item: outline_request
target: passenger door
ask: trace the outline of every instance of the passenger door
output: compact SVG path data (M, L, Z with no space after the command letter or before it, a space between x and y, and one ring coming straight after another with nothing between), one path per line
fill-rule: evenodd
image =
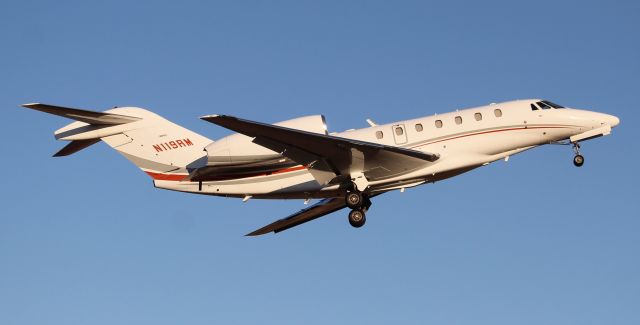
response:
M402 144L407 143L408 140L405 127L404 124L397 124L392 126L392 131L394 138L394 140L396 144Z

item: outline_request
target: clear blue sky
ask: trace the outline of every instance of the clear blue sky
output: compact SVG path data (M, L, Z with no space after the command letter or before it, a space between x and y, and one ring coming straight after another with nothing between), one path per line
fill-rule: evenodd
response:
M416 2L396 1L258 1L254 2L172 1L0 1L0 90L3 182L0 191L0 324L347 324L640 324L640 219L638 154L638 97L640 90L640 6L637 1ZM366 126L366 117L381 123L506 100L543 97L568 106L592 109L617 115L623 122L611 135L584 144L585 167L573 168L570 147L545 146L450 180L376 198L364 229L351 229L343 211L281 234L247 239L244 234L303 207L302 201L242 201L156 190L147 176L102 143L65 159L50 156L65 144L54 140L51 132L68 122L61 118L22 109L19 104L35 101L95 109L129 105L147 108L213 139L229 133L197 118L206 114L224 113L269 122L310 114L326 114L331 132Z

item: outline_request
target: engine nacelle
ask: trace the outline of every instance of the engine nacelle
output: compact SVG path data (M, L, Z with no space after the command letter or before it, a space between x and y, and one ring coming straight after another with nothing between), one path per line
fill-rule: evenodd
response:
M322 115L313 115L311 116L306 116L283 121L273 124L275 125L316 133L328 135L328 130L326 124L325 117Z
M212 166L237 165L241 165L282 158L280 154L252 142L253 138L240 134L236 133L223 138L204 147L208 157L207 165ZM311 115L274 123L276 125L315 133L328 134L324 116L322 115Z

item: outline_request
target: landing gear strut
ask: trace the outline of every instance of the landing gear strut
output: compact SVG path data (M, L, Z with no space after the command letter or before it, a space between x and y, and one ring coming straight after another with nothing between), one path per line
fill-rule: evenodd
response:
M351 210L348 215L348 220L351 226L357 228L361 227L365 224L366 220L366 212L369 208L371 206L371 202L368 197L361 192L356 190L353 190L346 193L345 200L346 204Z
M574 144L573 142L573 147L575 154L574 158L573 159L573 164L577 167L581 167L584 163L584 157L581 155L579 150L580 146L576 141Z

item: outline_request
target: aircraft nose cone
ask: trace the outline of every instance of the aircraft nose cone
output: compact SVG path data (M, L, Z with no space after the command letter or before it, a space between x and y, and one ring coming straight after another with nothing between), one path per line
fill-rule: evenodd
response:
M606 115L605 118L605 123L609 124L611 127L615 127L616 126L620 123L620 119L618 117L611 115Z

